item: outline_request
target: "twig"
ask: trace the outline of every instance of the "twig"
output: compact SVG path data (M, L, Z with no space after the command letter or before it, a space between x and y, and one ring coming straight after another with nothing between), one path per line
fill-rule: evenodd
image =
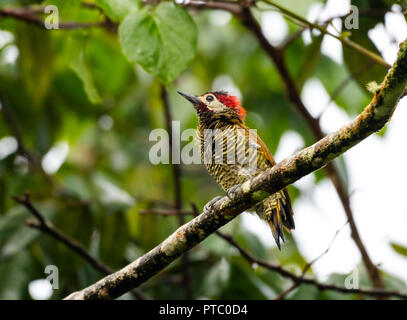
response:
M251 265L256 264L264 267L277 273L286 278L293 280L293 284L273 300L281 300L288 294L299 286L304 283L316 286L320 290L330 290L350 294L354 294L355 292L344 287L329 285L321 283L315 280L309 279L304 280L305 274L311 267L314 264L325 255L328 253L338 235L348 223L347 221L342 227L337 230L327 248L319 255L310 262L305 265L300 276L297 276L281 267L283 266L271 264L256 258L236 242L231 235L226 234L218 230L214 233L222 238L238 250L238 251ZM395 291L385 291L390 294L386 296L393 296L405 299L407 299L407 294L402 293ZM370 296L376 296L377 292L376 290L361 290L358 293ZM199 211L195 203L190 203L195 216L199 215Z
M325 284L317 281L317 280L309 278L305 278L304 275L311 265L311 263L307 264L302 273L302 275L298 276L279 265L272 264L256 258L251 254L240 246L231 236L218 231L215 233L238 250L242 257L243 257L252 265L254 264L276 272L280 275L293 281L295 285L291 286L292 290L299 285L303 284L307 284L315 286L321 291L326 290L341 292L347 294L359 294L376 297L376 296L387 297L395 297L405 299L407 299L407 294L396 291L382 290L373 289L375 290L361 289L350 289L333 284Z
M348 223L347 221L343 226L336 231L331 241L326 249L319 255L311 261L307 263L304 267L302 271L301 277L304 278L306 273L311 267L313 265L324 256L328 253L338 235L341 231ZM294 282L291 286L274 299L275 300L280 300L284 299L287 295L301 285L301 282Z
M26 148L23 143L22 135L13 113L11 109L0 92L0 104L1 108L0 109L3 115L4 121L9 128L12 135L16 138L17 142L17 152L28 160L30 164L37 166L39 162L36 156L35 156L30 152Z
M375 53L365 48L343 36L338 36L330 32L325 28L315 23L313 23L300 16L293 12L270 0L261 0L264 2L280 10L281 13L289 17L294 19L294 22L298 21L302 27L307 26L318 30L324 34L326 34L340 41L345 45L357 51L368 58L373 60L377 63L386 67L386 68L390 68L392 66L386 62L382 57Z
M89 254L87 251L80 243L64 234L63 232L56 228L48 221L44 218L42 214L38 211L30 200L30 196L27 191L23 196L13 196L13 199L18 203L22 205L36 218L37 222L30 220L26 221L27 226L38 230L44 233L49 235L65 245L71 250L77 254L90 264L95 270L105 275L108 275L114 272L114 271L98 260ZM136 289L131 291L137 299L146 300L147 298L141 290Z
M40 213L34 206L30 200L30 196L27 191L23 196L13 196L14 200L24 206L39 222L30 221L26 221L28 225L50 235L66 245L69 248L83 258L96 270L104 274L109 274L113 272L100 261L91 256L76 240L70 238L65 235L59 230L52 226Z
M41 174L47 183L48 183L52 186L55 186L55 180L45 172L41 164L40 157L34 152L28 149L25 145L23 141L23 137L22 133L11 108L8 103L0 92L0 104L1 108L0 112L3 114L4 121L10 132L17 140L17 153L23 157L28 161L29 168L35 170Z
M323 33L335 38L340 41L345 45L355 50L378 63L390 69L390 65L380 56L375 53L344 37L335 35L322 26L311 22L291 11L269 0L261 0L264 2L274 7L279 10L279 12L283 14L302 27L316 29ZM219 9L227 11L238 17L242 14L242 11L246 10L253 5L254 1L227 2L229 1L212 1L190 0L180 4L186 7L209 9Z
M29 8L24 7L16 9L6 8L0 9L0 17L11 17L37 26L41 28L47 29L45 23L42 18L34 14ZM70 21L66 22L60 22L58 25L58 29L80 29L98 27L103 27L114 31L117 27L112 21L105 17L104 21L93 22L89 22L83 23Z

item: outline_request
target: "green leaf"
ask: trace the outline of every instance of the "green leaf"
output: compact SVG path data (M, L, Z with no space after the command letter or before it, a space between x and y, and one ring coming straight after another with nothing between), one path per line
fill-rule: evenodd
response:
M22 251L14 257L6 261L2 261L0 264L0 300L10 300L27 299L27 287L30 280L30 273L31 259L29 255L26 251Z
M84 89L90 101L95 104L101 102L101 98L95 86L93 78L86 61L85 48L86 46L85 37L82 33L78 32L78 33L73 34L71 40L69 48L69 61L71 69L73 70L82 81L84 86Z
M25 224L26 219L31 215L22 207L15 207L8 211L6 215L0 218L0 258L4 259L11 256L20 251L27 245L34 240L39 233L37 230L28 229L28 228Z
M277 294L266 282L265 282L256 275L256 271L247 262L241 255L230 259L230 276L227 287L223 291L220 299L242 299L243 295L247 299L269 299Z
M252 253L257 257L260 259L265 259L266 257L266 249L263 244L256 235L248 231L244 231L239 233L236 238L237 242L245 244L242 246L245 247Z
M353 77L359 84L363 90L367 90L366 87L367 83L371 81L376 81L380 84L387 72L387 68L373 61L357 51L343 44L343 54L344 60L349 70ZM369 30L373 28L378 22L384 22L384 13L375 17L363 16L359 17L359 28L348 30L351 34L350 39L359 45L380 56L380 53L374 44L370 39L368 35ZM381 0L353 0L351 4L356 6L361 10L367 10L373 7L384 12L390 8L381 2Z
M11 209L4 215L0 217L0 247L24 224L26 219L30 216L24 208L18 206Z
M321 56L315 71L315 76L320 80L331 97L336 104L345 110L348 114L353 115L358 114L369 102L371 98L371 94L366 90L365 86L363 90L360 85L356 82L342 65L340 65L329 58L325 56Z
M163 82L167 84L174 80L178 75L186 69L195 55L197 38L197 30L194 22L186 10L172 3L161 3L152 11L144 10L130 13L123 21L119 29L119 37L124 53L130 61L140 64L146 71L159 77Z
M319 290L315 286L309 285L302 285L296 290L295 290L293 294L288 296L293 300L310 300L317 299L318 293L319 295Z
M95 0L96 5L100 6L104 11L107 16L112 20L116 22L120 21L132 11L137 10L140 6L140 2L137 0Z
M230 263L223 258L211 268L205 277L204 281L201 288L201 295L208 297L214 298L218 298L223 290L229 282L231 271Z
M386 74L387 68L371 60L364 55L346 46L343 46L343 54L344 60L348 68L354 79L356 79L358 83L362 89L367 91L366 86L370 81L376 81L380 83ZM352 32L352 37L349 38L370 51L380 55L379 51L367 36L367 30L361 31L357 30Z
M24 225L23 225L7 242L2 249L1 257L3 258L11 256L18 253L33 241L40 234L39 231L31 229Z
M407 247L394 243L391 243L392 248L398 253L406 257L407 257Z
M385 287L389 290L393 290L401 292L406 292L407 287L402 278L401 280L397 274L397 276L383 271L382 274L382 278L384 282Z
M304 60L303 58L302 66L296 78L297 80L297 86L300 92L306 80L310 77L320 58L321 54L321 48L322 42L324 35L322 34L313 39L312 43L308 45L305 49Z

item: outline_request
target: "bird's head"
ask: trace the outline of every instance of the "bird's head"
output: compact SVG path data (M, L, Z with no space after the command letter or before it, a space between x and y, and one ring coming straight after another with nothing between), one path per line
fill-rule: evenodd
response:
M207 92L199 96L195 96L178 91L178 93L191 102L195 109L200 121L205 120L209 120L217 118L234 119L238 119L241 121L243 121L246 115L246 110L242 107L240 102L237 97L230 94L224 91L215 91Z

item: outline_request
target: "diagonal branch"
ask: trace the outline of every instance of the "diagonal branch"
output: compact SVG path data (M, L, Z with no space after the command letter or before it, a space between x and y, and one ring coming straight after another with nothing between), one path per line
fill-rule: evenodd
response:
M238 186L226 196L213 203L211 211L206 211L178 229L164 241L150 251L122 269L100 280L91 286L70 295L65 299L113 299L138 286L165 268L178 257L198 244L218 229L232 220L241 213L267 197L308 174L327 165L330 161L342 154L369 136L382 128L391 117L394 111L407 83L407 40L401 44L397 60L386 76L380 88L375 94L371 102L358 117L337 131L326 136L313 145L286 159L253 178Z
M26 222L27 226L38 230L44 233L49 235L65 245L66 246L81 257L91 265L93 269L105 275L113 274L113 270L108 267L102 262L90 255L84 247L80 243L64 234L63 232L56 228L48 221L44 217L37 209L30 200L30 196L27 191L23 196L13 196L13 199L18 203L22 205L36 218L37 222L30 220ZM132 292L136 298L141 300L145 300L148 298L140 290L134 289Z

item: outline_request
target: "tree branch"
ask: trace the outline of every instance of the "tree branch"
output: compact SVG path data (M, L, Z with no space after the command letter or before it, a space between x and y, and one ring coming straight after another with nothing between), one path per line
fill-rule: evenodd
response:
M370 135L382 128L391 117L394 111L407 83L407 40L400 45L398 57L395 63L388 73L380 88L375 94L371 102L357 118L337 131L326 136L313 145L286 159L235 188L228 196L224 196L213 204L211 211L203 213L178 229L164 241L150 251L122 269L100 280L91 286L70 295L65 299L113 299L138 286L162 270L178 257L195 246L219 228L232 220L241 213L267 197L315 170L319 169L363 140ZM380 291L376 290L376 296Z
M35 207L31 201L30 196L27 191L23 196L13 196L13 199L18 203L22 205L36 218L37 222L29 220L26 222L27 226L38 230L44 233L49 235L65 245L67 247L81 257L91 265L93 269L105 275L113 274L113 270L112 270L100 261L90 255L84 247L80 243L64 234L63 232L56 228L48 221L44 217ZM139 290L136 289L131 291L137 299L145 300L148 298Z

